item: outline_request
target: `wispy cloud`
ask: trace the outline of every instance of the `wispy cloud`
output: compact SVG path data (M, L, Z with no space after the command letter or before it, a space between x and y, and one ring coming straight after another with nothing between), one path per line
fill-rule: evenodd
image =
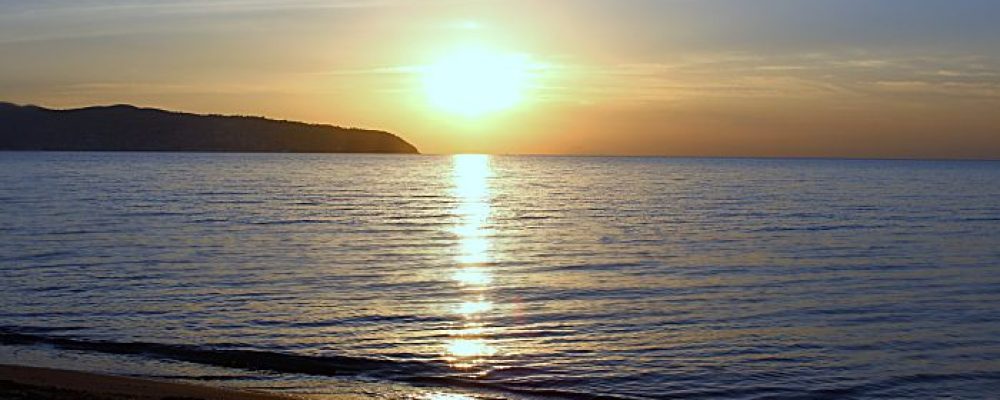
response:
M113 2L88 0L75 1L0 2L0 7L8 17L13 16L35 15L49 13L79 15L116 12L169 13L217 13L221 12L232 13L300 9L335 9L381 7L400 4L400 0L288 0L284 1L266 0L196 0L167 1L133 0Z
M706 98L781 98L785 99L842 98L846 100L883 95L896 95L904 92L913 95L929 95L974 98L995 98L1000 84L1000 61L980 56L885 56L876 58L863 54L811 53L765 57L751 54L719 53L685 57L680 59L653 63L633 63L603 66L567 66L563 70L589 83L584 91L565 84L553 86L551 90L562 93L557 98L571 99L580 94L590 96L593 100L651 102Z
M402 75L415 74L421 72L424 67L416 65L410 65L406 66L373 67L367 68L348 68L328 70L316 72L308 72L307 75L332 76L348 76L371 75Z
M983 99L1000 100L1000 82L962 82L946 81L942 82L924 81L911 81L881 81L873 82L874 86L888 93L911 95L929 95L955 97L971 99Z
M173 0L169 1L129 0L113 2L88 0L74 1L60 1L6 2L0 0L0 44L19 43L124 36L142 33L191 30L185 21L207 16L225 18L254 14L263 15L282 11L359 10L405 4L398 0L290 0L286 1L266 0Z

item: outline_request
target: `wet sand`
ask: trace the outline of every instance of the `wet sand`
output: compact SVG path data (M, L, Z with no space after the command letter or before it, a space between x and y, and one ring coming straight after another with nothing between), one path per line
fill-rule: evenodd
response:
M9 400L153 400L289 400L296 397L256 392L240 391L164 381L104 375L74 371L7 365L0 365L0 399Z

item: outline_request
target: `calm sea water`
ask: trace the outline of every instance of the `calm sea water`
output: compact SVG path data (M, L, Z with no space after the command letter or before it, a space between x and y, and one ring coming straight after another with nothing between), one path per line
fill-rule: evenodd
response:
M5 362L17 362L42 349L238 369L228 378L295 393L332 393L326 382L365 381L364 393L383 397L600 398L985 398L1000 391L1000 162L970 162L534 157L116 153L7 153L0 153L0 339L7 347Z

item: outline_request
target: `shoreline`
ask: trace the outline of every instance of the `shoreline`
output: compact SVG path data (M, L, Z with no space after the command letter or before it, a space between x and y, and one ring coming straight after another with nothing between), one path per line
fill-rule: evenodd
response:
M117 376L77 371L16 365L0 364L0 398L15 400L25 399L56 400L84 399L89 400L237 400L292 400L301 398L288 395L242 390L236 390L160 380Z

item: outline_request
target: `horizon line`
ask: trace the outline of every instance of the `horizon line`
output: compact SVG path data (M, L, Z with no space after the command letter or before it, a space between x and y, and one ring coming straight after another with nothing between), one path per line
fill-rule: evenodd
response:
M898 157L864 156L854 156L764 155L713 155L709 154L693 155L665 154L581 153L488 153L466 152L442 153L421 153L415 155L434 156L472 155L479 154L497 156L569 157L648 158L703 159L788 160L842 160L873 161L958 161L991 162L1000 161L1000 157L918 157L902 156ZM335 123L295 120L258 114L227 114L172 110L161 106L141 105L126 103L110 103L61 108L29 103L19 103L0 99L0 105L6 104L21 107L35 107L51 111L72 111L93 108L124 107L205 116L213 116L255 118L284 122L300 123L310 125L322 125L357 130L365 130L386 132L401 138L401 135L383 128L377 128L339 125ZM300 152L284 154L380 154L378 153L341 153ZM239 152L211 151L175 151L179 153L241 153ZM105 151L109 152L156 152L169 153L174 151L153 151ZM272 152L244 152L249 154L256 153L274 153ZM24 151L22 150L8 150L0 149L0 151ZM60 150L36 150L40 151L62 151Z

